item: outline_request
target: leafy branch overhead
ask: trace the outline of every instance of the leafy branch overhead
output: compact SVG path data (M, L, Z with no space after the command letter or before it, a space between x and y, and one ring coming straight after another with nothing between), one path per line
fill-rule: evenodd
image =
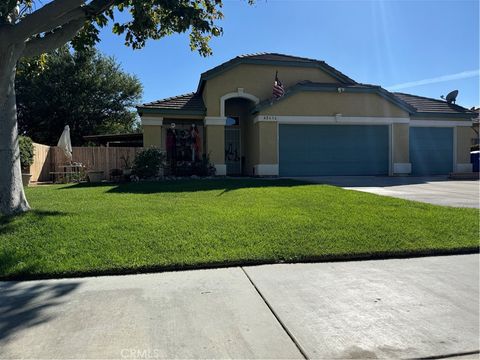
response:
M54 0L46 4L40 1L30 0L0 0L0 30L3 28L19 41L23 41L25 45L23 56L36 56L59 47L73 38L72 44L77 50L98 43L100 29L111 24L113 32L124 37L125 44L135 49L142 48L148 39L159 39L174 33L184 33L189 32L191 48L204 56L212 54L208 43L212 37L221 36L223 29L215 24L222 18L222 0L152 0L148 1L134 0ZM255 0L248 0L249 4Z

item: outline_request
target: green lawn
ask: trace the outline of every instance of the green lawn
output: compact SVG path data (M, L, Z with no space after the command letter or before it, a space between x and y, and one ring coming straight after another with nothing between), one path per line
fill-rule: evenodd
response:
M478 247L479 216L477 210L442 207L346 190L330 186L312 185L294 181L245 179L241 180L190 180L162 183L134 183L108 186L64 185L34 187L27 189L27 196L34 210L18 217L0 217L0 277L4 278L72 275L76 273L101 273L226 264L286 261L319 260L338 257L372 254L397 254L452 250Z

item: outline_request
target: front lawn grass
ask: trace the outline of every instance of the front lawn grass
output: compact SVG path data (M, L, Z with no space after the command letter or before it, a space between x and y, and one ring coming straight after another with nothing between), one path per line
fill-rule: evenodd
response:
M34 187L27 189L27 196L34 211L15 217L0 217L0 278L65 276L79 274L119 273L140 270L261 262L320 260L329 258L376 254L390 255L478 248L479 215L477 210L443 207L347 190L331 186L307 184L291 180L221 180L214 179L150 183L135 183L116 185L62 185Z

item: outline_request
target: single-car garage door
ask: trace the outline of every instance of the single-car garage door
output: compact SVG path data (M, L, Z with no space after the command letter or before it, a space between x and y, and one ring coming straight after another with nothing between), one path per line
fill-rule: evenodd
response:
M311 176L334 175L388 175L389 165L389 135L388 126L372 125L304 125L282 124L279 127L279 170L280 176Z
M432 175L447 174L451 172L453 168L453 128L449 128L415 127L410 127L409 147L410 157L410 161L412 165L412 175Z

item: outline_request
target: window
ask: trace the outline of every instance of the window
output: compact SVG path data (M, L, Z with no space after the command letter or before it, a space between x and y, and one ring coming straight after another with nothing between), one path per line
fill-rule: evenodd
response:
M238 126L239 124L239 117L227 117L226 122L226 126Z

